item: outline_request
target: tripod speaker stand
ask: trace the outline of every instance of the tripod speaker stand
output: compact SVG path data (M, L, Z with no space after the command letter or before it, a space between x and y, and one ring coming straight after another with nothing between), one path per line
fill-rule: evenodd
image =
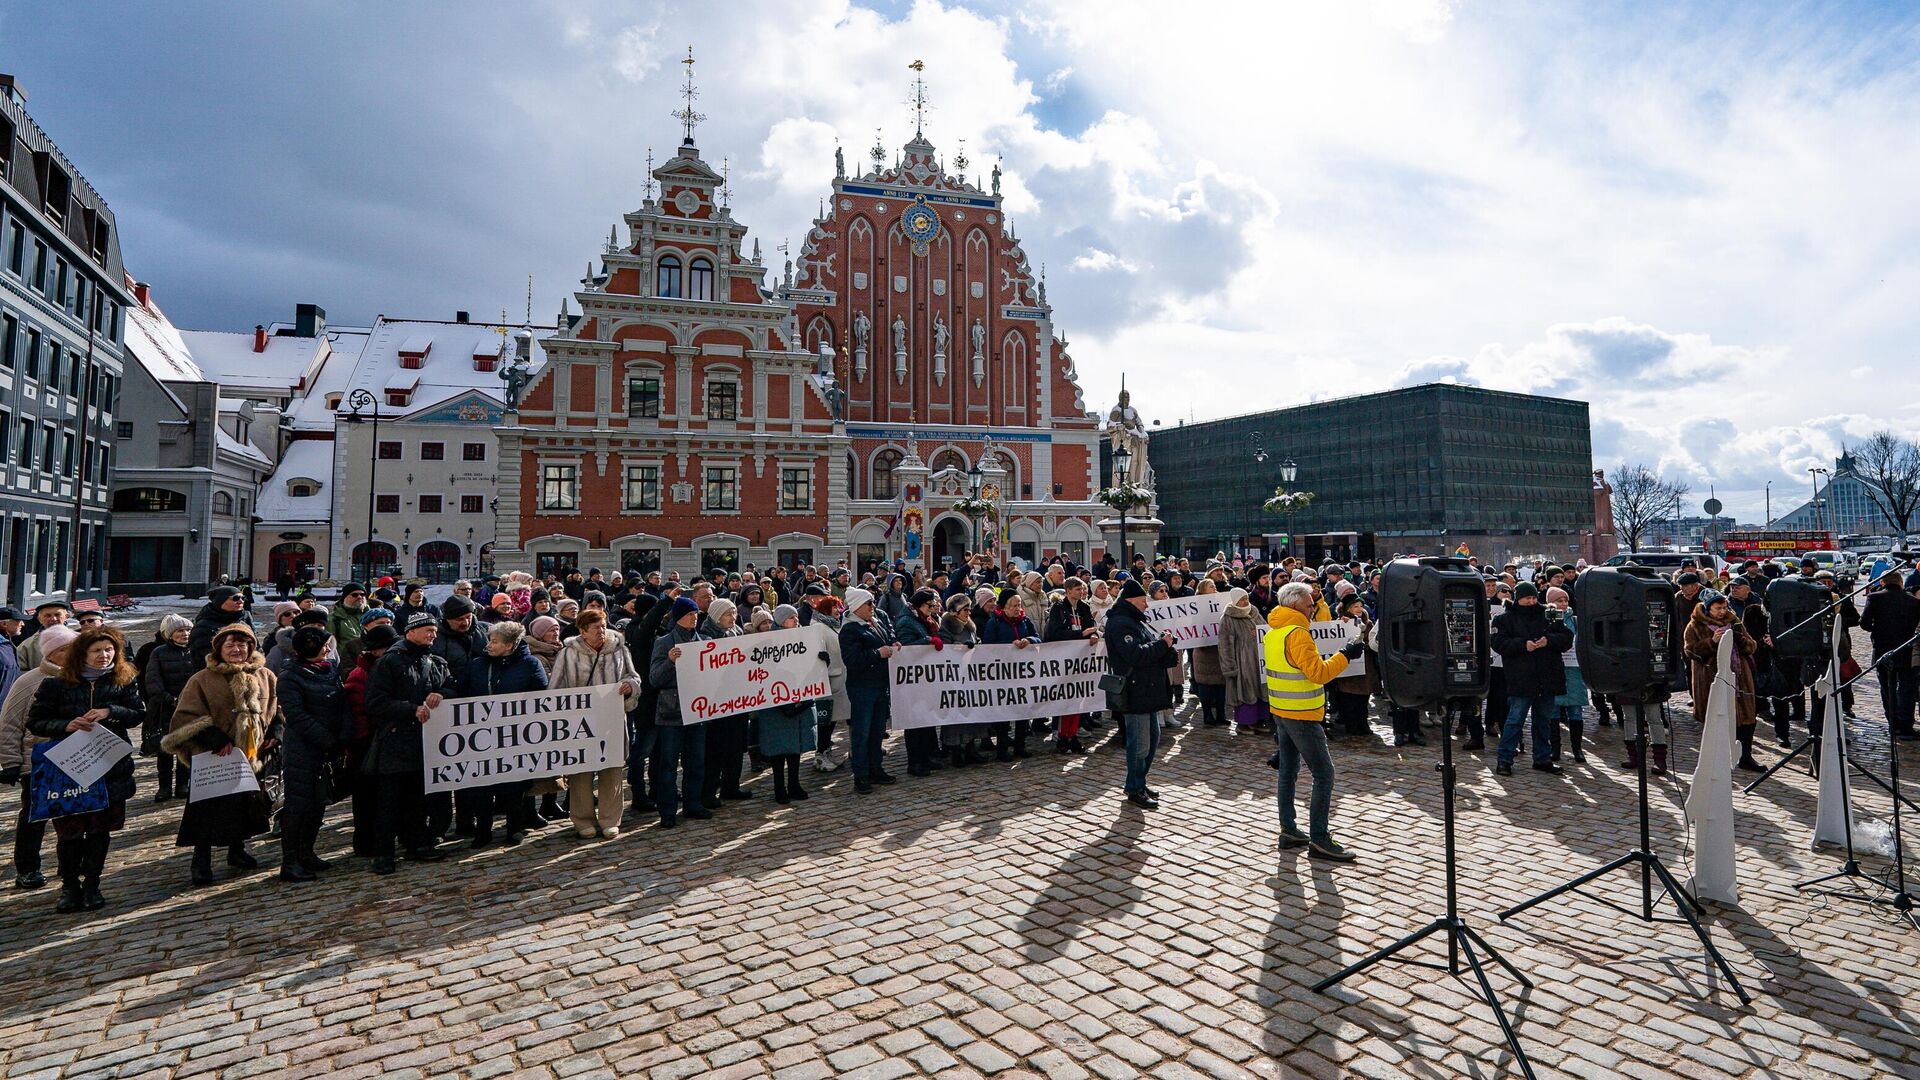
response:
M1705 926L1699 922L1696 913L1704 911L1696 899L1681 886L1651 848L1648 791L1647 739L1649 712L1646 703L1632 703L1638 723L1635 740L1638 768L1639 846L1607 864L1501 912L1498 917L1503 921L1531 907L1573 891L1621 867L1636 866L1640 869L1642 903L1638 913L1601 899L1610 907L1649 922L1685 923L1690 926L1743 1004L1750 1004L1751 1000L1728 963L1713 944ZM1655 915L1653 881L1657 877L1684 919L1661 918Z
M1481 996L1495 1015L1507 1044L1525 1078L1534 1080L1534 1073L1475 947L1503 967L1527 990L1534 984L1469 926L1458 914L1454 800L1455 773L1452 730L1443 727L1441 774L1443 786L1446 912L1428 925L1315 984L1312 989L1319 993L1378 963L1390 961L1441 970L1460 976L1462 955L1475 978ZM1400 957L1396 954L1439 932L1447 935L1448 959L1446 964Z

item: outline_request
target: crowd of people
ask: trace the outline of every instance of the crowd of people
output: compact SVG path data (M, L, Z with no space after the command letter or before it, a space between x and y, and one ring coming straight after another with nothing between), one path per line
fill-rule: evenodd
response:
M802 759L819 775L849 768L857 797L899 781L884 765L891 710L887 661L899 649L1103 640L1109 660L1103 714L910 728L903 739L908 776L1014 762L1045 746L1072 757L1110 723L1125 754L1122 797L1144 811L1160 805L1148 777L1176 705L1191 693L1201 728L1235 728L1269 749L1278 780L1281 847L1339 863L1356 857L1330 834L1334 747L1371 736L1376 709L1399 747L1426 745L1422 716L1385 700L1377 670L1380 567L1354 562L1153 559L1079 567L1057 557L1036 568L971 556L951 569L780 567L683 579L676 573L509 575L459 583L436 605L417 582L348 583L329 608L309 591L273 605L270 624L256 627L248 595L232 585L211 589L196 617L165 616L149 640L129 641L100 615L49 602L27 615L0 607L0 782L23 786L13 845L16 887L41 888L45 825L29 816L36 747L101 724L137 748L104 778L104 806L53 818L62 912L96 910L111 837L124 826L138 759L153 759L154 801L183 803L176 835L195 886L214 881L216 853L235 871L259 866L248 844L277 828L282 880L308 882L330 868L315 848L329 805L346 800L353 852L377 874L445 858L449 842L519 844L536 830L569 826L581 841L619 837L623 824L650 815L665 829L756 798L744 781L768 771L776 804L807 800ZM1575 581L1588 567L1519 562L1481 567L1492 609L1494 675L1488 696L1454 702L1441 719L1471 752L1496 739L1495 772L1510 776L1524 745L1534 770L1551 775L1587 761L1589 706L1601 728L1620 723L1627 768L1638 767L1628 707L1585 690L1575 654ZM629 720L626 766L433 794L424 790L421 727L443 700L589 686L616 686ZM1797 720L1819 735L1825 700L1806 691L1818 673L1774 653L1763 596L1779 565L1752 563L1723 572L1707 561L1676 573L1677 608L1696 711L1719 684L1735 686L1741 769L1755 769L1754 732L1765 717L1784 748ZM697 641L823 625L832 697L692 725L683 715L675 661ZM1920 622L1920 575L1886 574L1861 608L1835 597L1840 634L1859 626L1871 635L1895 737L1913 739L1915 669L1910 642ZM1216 593L1224 606L1217 642L1183 650L1147 616L1152 601ZM261 790L190 799L195 756L240 754L266 781ZM1667 774L1670 727L1663 709L1649 731L1652 773ZM1323 657L1308 627L1337 620L1351 625L1341 650ZM1296 824L1296 779L1303 765L1312 777L1307 830ZM1716 644L1733 634L1735 678L1718 680ZM1801 576L1831 586L1831 574L1808 561Z

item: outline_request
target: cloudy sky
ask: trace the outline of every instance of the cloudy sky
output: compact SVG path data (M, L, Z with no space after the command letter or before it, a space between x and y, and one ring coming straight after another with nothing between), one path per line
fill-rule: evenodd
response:
M1909 5L1401 3L1189 7L1099 0L855 4L837 0L708 3L102 4L15 0L0 8L0 65L28 89L30 108L116 209L128 264L182 326L241 329L319 301L335 322L521 310L530 273L536 314L549 318L621 213L639 204L646 153L671 154L684 50L699 57L702 153L730 163L737 214L768 249L803 232L830 180L835 140L859 163L879 132L890 149L911 135L907 63L923 59L934 105L927 134L944 152L1003 162L1010 215L1048 289L1093 405L1110 403L1123 371L1148 415L1170 424L1441 378L1591 401L1597 466L1644 461L1758 519L1769 479L1777 514L1806 497L1807 469L1873 429L1920 430L1914 383L1920 372L1920 15Z

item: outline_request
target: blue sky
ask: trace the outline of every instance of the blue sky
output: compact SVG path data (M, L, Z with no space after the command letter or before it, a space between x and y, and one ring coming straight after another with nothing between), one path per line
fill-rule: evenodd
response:
M1844 441L1886 426L1915 432L1915 297L1920 290L1920 10L1907 5L1381 3L1204 5L1186 22L1136 0L1041 0L1017 4L778 2L631 4L85 4L16 0L0 8L0 69L18 75L40 120L117 210L128 264L182 326L233 328L290 317L295 302L318 301L336 321L522 310L530 273L536 314L549 318L619 215L639 202L645 151L672 152L679 58L690 43L700 58L702 152L731 164L736 212L768 250L803 231L830 179L835 139L860 163L879 126L889 148L909 137L906 63L923 58L934 103L927 134L949 156L964 138L977 172L1002 159L1012 220L1049 290L1093 407L1110 402L1122 372L1149 415L1169 424L1441 377L1592 401L1597 465L1644 462L1718 492L1733 510L1757 516L1766 481L1792 491Z

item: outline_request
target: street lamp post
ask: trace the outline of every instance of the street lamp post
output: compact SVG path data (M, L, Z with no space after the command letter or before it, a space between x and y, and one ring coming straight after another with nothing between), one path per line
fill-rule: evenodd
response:
M969 513L972 532L972 552L977 555L981 551L982 542L979 525L981 515L977 505L983 482L983 473L977 459L967 471L971 504L974 508Z
M1292 485L1297 475L1297 464L1290 456L1281 463L1280 470L1282 482L1286 485ZM1295 514L1295 510L1289 509L1286 515L1288 534L1286 554L1291 555L1295 539L1293 522Z
M1770 529L1773 523L1773 519L1771 513L1771 482L1769 479L1766 483L1765 495L1766 497L1766 526Z
M1830 473L1828 469L1821 467L1812 467L1807 469L1812 477L1813 487L1813 500L1815 515L1815 529L1824 531L1826 527L1822 510L1822 501L1820 497L1822 476Z
M365 576L370 579L375 576L373 572L375 511L377 503L377 474L379 455L379 433L380 413L378 399L364 387L353 391L347 399L351 412L348 418L349 423L358 424L364 422L360 414L361 409L370 407L372 419L372 437L373 443L370 461L367 534L364 542L368 548L368 572ZM349 574L354 562L349 550Z
M1119 502L1121 562L1123 568L1131 568L1130 555L1128 550L1127 523L1127 507L1124 499L1115 499ZM1114 473L1116 478L1114 482L1116 488L1120 479L1128 476L1128 466L1131 455L1123 443L1115 447L1112 453Z

